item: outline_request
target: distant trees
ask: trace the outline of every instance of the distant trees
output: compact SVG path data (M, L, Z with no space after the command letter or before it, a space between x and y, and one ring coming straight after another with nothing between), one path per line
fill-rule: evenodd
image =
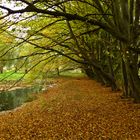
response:
M10 44L15 42L12 42L13 38L13 37L10 36L4 32L1 32L0 30L0 73L3 73L4 71L4 69L8 69L12 66L12 62L9 60L13 58L13 55L14 53L8 51L8 50L12 44Z
M30 55L35 56L39 55L43 56L44 60L53 59L58 58L59 55L64 56L73 61L79 63L89 77L95 78L103 84L111 86L113 90L117 90L119 86L123 87L123 93L124 97L131 97L135 99L135 102L140 102L140 80L139 73L140 45L139 39L140 31L140 1L138 0L109 0L105 1L97 0L56 0L58 1L34 0L35 1L23 0L14 1L10 0L15 3L15 7L21 6L17 9L7 7L3 5L0 5L0 8L7 11L1 18L9 27L16 23L16 25L21 25L28 29L26 37L17 37L22 43L26 43L31 45L34 49ZM11 15L17 15L21 17L15 18L15 22L11 21L9 25L9 20L7 17ZM6 31L5 27L3 26L4 30Z

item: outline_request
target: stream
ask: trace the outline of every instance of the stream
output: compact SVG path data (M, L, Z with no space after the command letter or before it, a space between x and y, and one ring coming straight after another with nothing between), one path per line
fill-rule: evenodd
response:
M22 105L23 103L32 101L36 98L34 94L33 96L33 94L41 93L42 89L42 86L32 86L30 87L18 87L14 89L7 91L0 92L0 111L4 111L16 108L17 107Z

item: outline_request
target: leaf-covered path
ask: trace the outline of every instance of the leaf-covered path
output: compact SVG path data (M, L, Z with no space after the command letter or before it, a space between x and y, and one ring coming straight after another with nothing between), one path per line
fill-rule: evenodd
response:
M0 113L0 140L140 140L140 104L134 104L130 101L120 99L120 93L112 93L110 89L102 86L96 82L85 78L63 78L57 79L56 86L50 89L36 100L30 103L25 104L23 107L16 110L12 112L4 113Z

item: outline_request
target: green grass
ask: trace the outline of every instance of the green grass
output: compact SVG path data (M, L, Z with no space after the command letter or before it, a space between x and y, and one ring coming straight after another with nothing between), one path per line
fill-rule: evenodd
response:
M59 76L66 77L83 77L87 76L83 73L81 73L81 71L68 70L68 71L61 72L61 70ZM53 71L54 72L51 71L47 73L47 78L53 78L58 77L57 72Z
M68 71L60 73L60 76L71 77L85 77L86 75L84 73L71 71Z
M0 73L0 82L9 81L15 81L19 79L23 76L23 73L16 72L12 71L6 71L8 72ZM85 77L85 74L80 72L68 71L64 71L66 72L62 72L61 71L60 76L67 77ZM48 78L50 76L51 77L55 77L55 75L51 74L53 75L49 74L51 75L48 75Z
M1 73L0 76L0 80L3 80L6 81L4 80L9 81L14 81L19 79L24 75L21 73L16 73L12 71L8 71L8 72Z

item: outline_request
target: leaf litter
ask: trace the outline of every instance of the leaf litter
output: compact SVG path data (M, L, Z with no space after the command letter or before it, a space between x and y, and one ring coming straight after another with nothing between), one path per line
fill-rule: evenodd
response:
M55 87L51 88L45 93L39 95L37 100L31 102L26 104L22 107L16 110L5 113L0 114L0 140L140 140L140 104L135 104L130 100L122 100L120 97L121 93L119 92L113 93L110 88L101 86L100 84L94 81L87 78L57 78Z

